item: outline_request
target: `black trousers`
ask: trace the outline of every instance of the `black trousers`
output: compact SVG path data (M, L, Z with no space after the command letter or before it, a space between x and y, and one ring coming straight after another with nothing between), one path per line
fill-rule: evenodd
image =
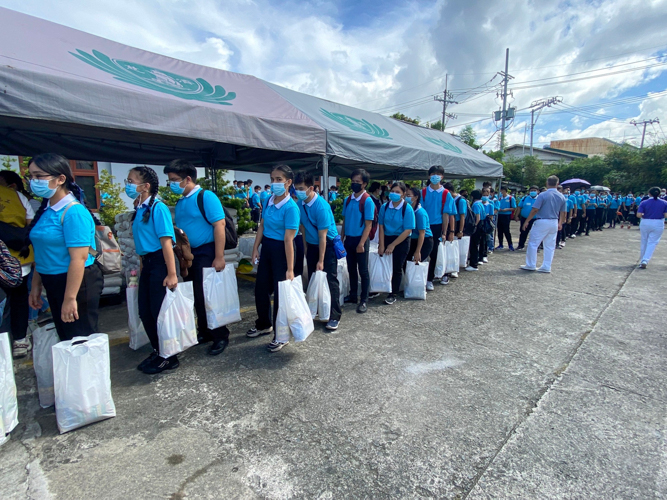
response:
M438 224L431 224L430 226L433 236L433 246L430 253L430 259L428 271L428 275L427 280L432 282L435 277L435 270L437 258L438 248L439 242L442 236L442 223ZM449 215L443 215L444 217Z
M497 229L499 245L503 247L503 237L505 237L509 246L512 246L512 238L510 228L511 214L498 214L498 224Z
M577 228L579 223L578 214L577 215L572 217L570 224L568 226L568 232L567 236L571 236L575 234Z
M596 211L594 210L587 210L587 216L586 220L587 220L585 232L587 236L592 228L593 231L594 230L596 229Z
M10 312L10 321L11 335L13 340L21 340L25 339L29 320L28 285L28 280L30 275L23 277L23 280L19 286L13 288L1 286L7 297L5 309ZM0 316L0 322L2 322L1 314Z
M596 229L602 229L606 221L606 217L607 209L606 207L598 207L596 210Z
M99 331L98 326L98 313L100 297L103 287L103 278L99 265L95 263L85 268L83 279L76 298L79 319L69 323L62 322L61 316L67 282L67 273L54 275L40 274L48 299L57 333L61 341L70 340L76 336L88 336Z
M400 291L400 287L403 275L403 270L410 247L409 238L407 238L396 246L392 253L392 294L397 295ZM384 239L385 249L396 240L399 236L391 236L385 235Z
M478 228L471 236L469 250L469 267L477 268L481 257L480 256L481 248L482 244L486 245L486 234L482 230Z
M578 228L576 233L579 235L583 234L586 228L588 217L587 210L583 209L579 211L579 223Z
M294 269L294 273L295 277L303 275L304 265L305 250L304 246L303 237L304 236L296 234L294 239L295 257ZM284 277L282 280L284 281Z
M324 271L327 275L327 280L331 296L331 310L329 319L339 321L341 317L342 313L340 305L340 295L339 282L337 278L337 264L338 264L332 242L328 239L324 260ZM319 260L319 245L311 244L307 244L306 257L309 279L316 270L317 263Z
M255 300L258 317L255 324L258 330L266 329L274 325L279 307L278 282L286 280L287 264L287 259L284 240L276 240L263 237L260 259L257 272L255 287ZM274 297L273 314L271 304L271 293ZM302 276L297 271L295 265L294 276ZM295 236L295 241L303 238ZM301 261L303 262L303 253Z
M534 224L535 218L531 219L525 231L523 228L526 218L524 217L520 217L520 223L521 227L518 248L524 248L529 234L533 224Z
M211 340L215 342L229 339L229 329L225 326L217 328L212 330L208 328L206 313L203 285L203 269L212 267L212 263L215 258L215 243L213 242L191 249L194 258L191 267L188 271L188 275L185 280L193 283L194 296L195 300L195 309L197 316L198 333L203 336L205 341Z
M430 255L433 247L434 241L433 237L425 237L422 246L420 254L420 261L424 263ZM406 258L406 262L412 260L414 256L419 239L415 238L410 240L410 247Z
M564 223L560 231L557 231L557 245L561 242L565 241L569 233L569 225L566 223Z
M252 222L259 223L260 219L260 216L261 212L259 207L251 209L251 218Z
M369 271L369 250L370 244L367 238L364 246L365 250L363 253L357 253L356 249L362 237L358 236L354 237L346 236L344 246L347 253L346 257L348 268L350 283L350 292L349 297L355 301L359 296L361 302L368 302L370 278ZM361 295L358 296L358 281L361 276Z
M157 323L159 314L166 292L166 288L163 283L168 273L166 264L162 250L159 250L142 256L142 267L139 280L138 301L138 309L140 318L153 349L159 353L159 343Z
M617 218L617 209L608 208L607 211L607 221L610 227L614 227L616 226Z

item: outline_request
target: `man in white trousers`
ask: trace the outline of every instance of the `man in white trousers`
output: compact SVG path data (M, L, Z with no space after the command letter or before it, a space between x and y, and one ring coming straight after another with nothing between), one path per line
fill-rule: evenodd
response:
M560 180L555 176L550 176L547 180L547 190L539 194L533 205L532 210L524 222L523 229L525 230L533 216L536 219L530 232L528 247L526 255L526 264L520 267L527 271L536 271L549 274L555 250L558 231L562 230L567 212L567 205L565 197L556 190ZM536 268L537 250L542 242L544 247L544 258L541 268Z

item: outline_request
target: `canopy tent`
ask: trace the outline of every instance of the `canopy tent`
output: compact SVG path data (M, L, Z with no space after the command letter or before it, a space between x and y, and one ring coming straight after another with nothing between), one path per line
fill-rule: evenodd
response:
M26 156L54 150L75 159L133 163L163 164L178 156L212 168L226 168L266 172L268 165L281 161L297 167L316 169L326 179L329 174L343 176L360 166L380 178L422 178L430 165L442 165L450 178L497 178L502 176L502 165L447 133L398 121L387 117L293 91L254 77L197 65L144 51L0 7L3 28L0 32L0 153Z

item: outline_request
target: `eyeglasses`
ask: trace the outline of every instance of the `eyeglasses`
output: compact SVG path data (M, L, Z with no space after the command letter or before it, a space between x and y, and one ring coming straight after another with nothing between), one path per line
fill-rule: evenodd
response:
M130 179L124 179L124 184L125 186L132 185L141 185L145 183L140 183L136 184L135 182Z
M50 178L49 180L50 180L54 177L52 175L46 174L36 174L32 175L29 175L29 180L38 180Z

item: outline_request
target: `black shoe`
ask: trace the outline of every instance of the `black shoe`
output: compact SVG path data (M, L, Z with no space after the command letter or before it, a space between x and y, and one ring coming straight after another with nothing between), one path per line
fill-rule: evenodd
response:
M386 297L385 302L386 304L391 305L395 303L397 299L395 294L390 294Z
M367 306L366 302L360 302L356 310L358 314L359 313L366 313L367 311Z
M147 358L140 363L137 367L138 370L143 371L150 363L154 361L157 356L158 358L158 353L154 350Z
M212 356L218 355L222 353L228 345L229 341L227 340L222 340L218 341L215 341L209 349L208 354Z
M207 343L212 341L212 338L206 335L202 334L198 334L197 339L199 344L202 344Z
M344 298L344 303L357 303L357 298L349 295Z
M179 367L179 363L178 359L176 355L166 358L167 359L157 356L155 360L146 366L142 371L146 374L156 374L160 373L165 370L170 370L175 369Z
M379 292L375 292L373 293L369 293L368 299L372 299L376 298L380 296L380 294Z
M274 327L270 326L267 328L258 330L257 328L252 328L246 332L246 337L251 338L255 338L264 335L266 335L273 332L273 328Z

